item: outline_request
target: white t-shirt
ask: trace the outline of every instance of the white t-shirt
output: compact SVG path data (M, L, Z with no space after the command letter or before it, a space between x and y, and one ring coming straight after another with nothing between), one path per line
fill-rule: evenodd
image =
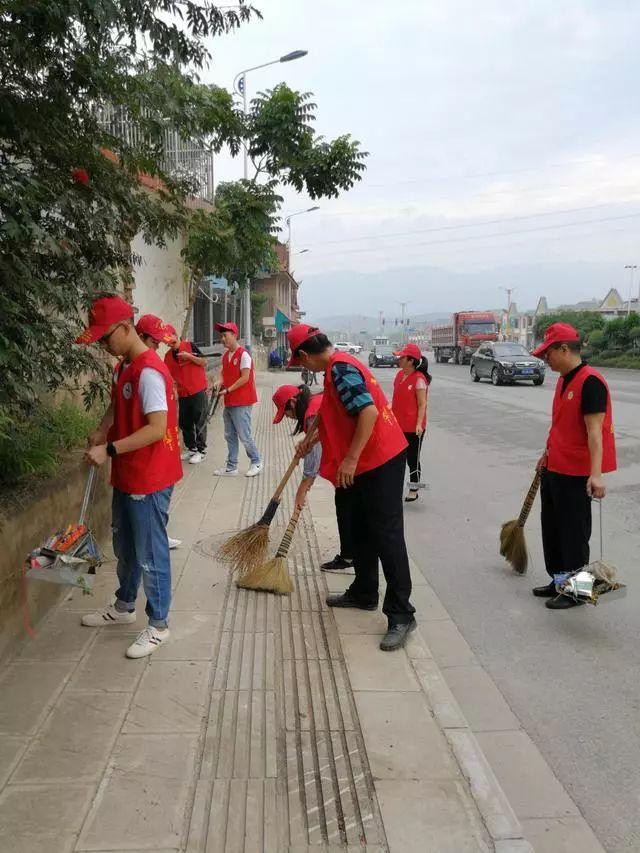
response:
M425 377L422 373L418 373L418 375L415 380L415 386L416 390L426 390L428 386L427 387L427 382Z
M164 376L154 368L148 367L141 371L139 380L138 389L143 414L147 415L154 412L164 411L168 411L168 404ZM122 372L126 372L130 365L126 364L121 368ZM116 374L114 374L114 382L116 378Z
M252 365L251 355L245 350L242 354L240 362L240 369L250 369Z

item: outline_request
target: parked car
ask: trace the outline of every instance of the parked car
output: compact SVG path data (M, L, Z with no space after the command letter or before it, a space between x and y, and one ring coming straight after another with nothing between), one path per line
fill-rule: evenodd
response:
M339 351L343 352L347 352L351 354L355 354L359 351L357 345L353 344L349 342L338 342L334 344L334 348Z
M481 344L477 351L471 356L470 374L473 381L478 382L484 378L489 378L494 386L519 381L531 381L538 386L543 384L545 376L545 362L535 357L521 344L509 342L493 342L489 341Z
M369 354L368 362L370 367L380 367L384 366L393 367L398 364L398 360L394 353L393 347L389 346L375 346Z

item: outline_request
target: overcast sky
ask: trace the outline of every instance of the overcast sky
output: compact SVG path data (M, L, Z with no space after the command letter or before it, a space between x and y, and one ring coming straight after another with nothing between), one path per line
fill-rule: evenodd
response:
M317 130L329 138L349 131L371 153L362 183L338 199L317 201L321 209L293 220L293 250L310 249L294 259L296 275L304 277L344 270L364 272L425 264L463 273L508 264L547 262L608 262L620 265L619 281L613 280L626 298L629 283L624 264L640 262L640 113L638 109L640 5L636 0L405 0L255 0L265 17L213 42L214 63L206 79L229 87L236 72L299 48L310 51L302 60L257 71L248 77L249 94L284 80L292 87L312 91L318 106ZM215 180L240 178L243 164L220 157ZM286 192L285 216L317 202Z

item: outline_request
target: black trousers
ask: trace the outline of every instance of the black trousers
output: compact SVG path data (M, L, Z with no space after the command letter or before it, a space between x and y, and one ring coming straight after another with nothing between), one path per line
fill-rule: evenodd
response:
M554 574L576 571L589 563L590 555L589 542L592 530L591 500L586 491L587 477L566 475L544 470L541 479L541 516L543 547L546 570L552 578Z
M409 469L410 483L421 483L421 467L420 456L423 439L425 434L424 432L419 436L414 433L405 433L404 434L408 442L407 455L407 464Z
M184 443L187 449L201 452L206 450L207 426L205 421L207 409L207 396L204 390L192 395L179 398L179 426L182 432Z
M378 604L379 575L378 560L381 564L387 585L383 606L383 611L391 624L407 623L412 619L415 609L410 601L412 588L408 556L404 537L403 514L403 493L406 452L404 451L383 465L356 477L351 488L353 492L353 527L355 579L347 592L354 598L364 604Z
M355 551L353 537L353 499L354 489L337 488L335 491L335 504L340 543L340 556L346 559L353 559Z

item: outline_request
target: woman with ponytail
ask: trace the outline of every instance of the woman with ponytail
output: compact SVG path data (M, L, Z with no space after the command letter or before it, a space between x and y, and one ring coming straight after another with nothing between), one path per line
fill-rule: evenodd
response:
M427 421L427 394L432 378L428 371L428 362L416 344L408 343L403 349L395 353L399 360L400 370L395 378L392 405L392 409L408 442L407 459L410 477L409 493L405 498L405 502L415 502L418 498L418 490L421 479L421 471L420 454Z
M272 398L277 410L273 420L274 424L280 423L285 417L295 421L294 436L309 431L322 402L323 394L312 394L308 386L304 384L299 386L285 385L278 388ZM340 543L340 552L331 560L320 565L323 571L353 570L353 541L352 528L351 489L336 489L335 494L336 511ZM320 472L322 449L319 442L304 459L303 477L296 495L296 504L303 507L308 492Z

